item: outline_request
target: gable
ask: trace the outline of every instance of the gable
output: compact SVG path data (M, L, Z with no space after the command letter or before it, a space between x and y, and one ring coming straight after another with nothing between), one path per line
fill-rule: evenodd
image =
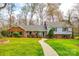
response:
M26 31L20 27L12 27L7 30L10 32L21 32Z

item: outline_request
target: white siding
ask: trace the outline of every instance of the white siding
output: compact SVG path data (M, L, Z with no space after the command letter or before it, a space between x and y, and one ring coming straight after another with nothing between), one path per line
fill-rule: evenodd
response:
M68 31L63 31L63 28L59 28L61 27L57 28L57 31L54 31L54 34L72 34L72 28L68 28ZM48 32L47 30L48 33L51 28L48 28Z
M72 28L67 28L69 29L67 30L72 32Z
M73 29L69 28L68 27L68 31L63 31L63 28L57 28L57 31L54 31L54 34L72 34L72 31L71 30Z

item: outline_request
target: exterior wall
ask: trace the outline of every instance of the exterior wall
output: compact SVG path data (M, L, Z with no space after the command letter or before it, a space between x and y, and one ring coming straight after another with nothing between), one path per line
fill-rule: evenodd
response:
M72 32L72 28L67 28L69 29L67 30Z
M54 38L59 38L57 39L63 38L67 38L65 39L71 38L71 35L64 35L60 34L56 34L55 33Z
M58 30L53 32L55 33L53 34L72 34L72 28L68 28L68 31L63 31L63 28L60 27L56 29ZM49 27L48 26L47 33L48 33L51 28Z
M36 33L38 32L31 32L31 36L33 37L37 37Z
M27 37L27 33L25 31L21 34L23 34L23 37Z
M71 30L73 29L69 28L68 27L68 31L63 31L63 28L57 28L57 31L54 31L54 34L72 34L72 31Z
M54 38L62 38L62 35L58 34L54 35Z

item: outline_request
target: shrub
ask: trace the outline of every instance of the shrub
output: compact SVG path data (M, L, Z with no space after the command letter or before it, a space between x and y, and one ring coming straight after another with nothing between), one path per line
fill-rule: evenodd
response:
M51 38L54 36L54 29L53 28L49 30L48 37Z
M14 32L11 34L15 37L20 37L21 36L19 32Z
M2 30L4 31L1 31L2 36L7 37L9 34L10 33L6 30Z
M4 37L3 36L0 32L0 38Z

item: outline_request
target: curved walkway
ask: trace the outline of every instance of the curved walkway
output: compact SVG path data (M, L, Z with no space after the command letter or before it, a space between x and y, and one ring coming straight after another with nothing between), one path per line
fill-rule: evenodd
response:
M55 50L46 43L44 41L48 39L42 38L43 39L39 40L39 42L41 45L43 49L43 51L45 56L58 56L58 55Z

